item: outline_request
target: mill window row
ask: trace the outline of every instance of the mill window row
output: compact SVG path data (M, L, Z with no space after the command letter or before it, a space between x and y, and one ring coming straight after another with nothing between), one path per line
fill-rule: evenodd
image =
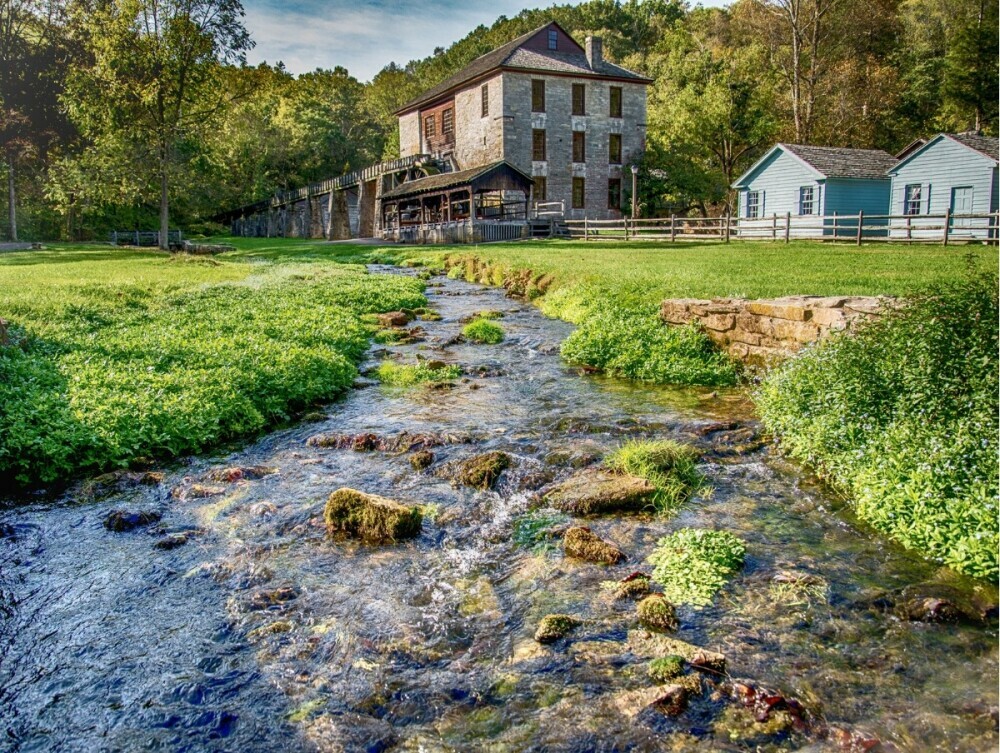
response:
M532 79L532 113L546 113L546 81L539 79ZM586 84L572 84L572 102L571 111L574 116L586 116ZM609 117L616 118L623 118L622 99L622 88L611 86L610 90L609 103Z
M541 162L547 161L547 140L546 129L532 129L532 161ZM574 131L572 135L572 162L577 163L583 163L587 162L586 153L586 133L581 131ZM622 139L621 134L610 134L608 142L608 163L614 165L622 165Z

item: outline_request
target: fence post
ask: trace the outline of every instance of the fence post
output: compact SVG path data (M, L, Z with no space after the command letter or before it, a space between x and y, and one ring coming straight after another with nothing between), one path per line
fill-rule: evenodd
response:
M588 219L586 216L584 219L584 241L586 242L589 240L588 235Z
M791 215L790 211L786 212L785 225L784 240L787 245L790 241L790 221Z
M862 236L863 226L864 214L863 210L860 210L858 216L858 221L856 243L857 246L861 246L862 242Z
M626 218L623 218L624 228L624 233L625 241L629 241L629 224L627 216Z
M838 234L838 213L835 209L833 216L833 239L836 243Z
M777 228L776 213L772 213L772 241L775 241L777 236Z
M951 211L950 207L947 207L945 214L943 236L943 245L947 246L949 239L949 232L951 220Z
M670 221L670 238L671 242L675 242L676 228L676 216L672 213Z
M911 216L907 215L906 218L906 239L908 243L912 241L911 226Z
M730 215L728 210L724 218L725 226L724 231L725 239L725 243L729 244L731 231L730 228Z
M118 244L118 235L117 231L113 231L113 245L117 246Z

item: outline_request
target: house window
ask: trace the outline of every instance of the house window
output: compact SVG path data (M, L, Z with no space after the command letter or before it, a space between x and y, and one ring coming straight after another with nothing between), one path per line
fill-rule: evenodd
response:
M612 86L610 89L610 107L609 116L615 118L622 118L622 88Z
M621 134L615 134L613 133L609 135L609 164L621 164L622 160L622 139Z
M922 186L918 184L905 185L904 202L904 215L917 215L921 213L922 191Z
M489 114L489 90L488 85L483 85L481 88L481 117L487 117Z
M532 134L532 157L533 161L546 161L546 131L542 129L533 129Z
M800 188L799 201L799 215L810 215L814 214L814 187L810 186L805 186Z
M548 30L548 48L551 50L556 50L558 43L558 34L556 30Z
M761 215L760 196L760 191L747 191L746 217L752 219L757 218Z
M574 177L572 184L572 208L577 209L583 209L585 205L585 179L580 177Z
M433 137L436 132L435 115L430 115L425 117L424 122L424 133L425 137Z
M545 112L545 80L532 80L532 112Z
M452 134L454 129L454 116L453 109L449 108L442 111L442 134L446 136Z
M585 84L572 84L572 114L574 115L581 116L586 114L585 99Z
M585 133L580 131L574 131L573 133L572 158L574 163L582 163L586 161Z
M534 184L533 188L534 200L537 202L542 201L546 201L547 197L547 179L543 176L538 176L534 178Z
M608 183L608 209L620 209L621 205L622 189L621 178L611 178Z

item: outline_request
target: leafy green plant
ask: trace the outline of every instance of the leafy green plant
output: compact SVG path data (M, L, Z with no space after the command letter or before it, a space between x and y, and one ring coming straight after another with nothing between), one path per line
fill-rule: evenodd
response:
M672 440L632 440L622 445L604 459L604 465L613 470L645 478L658 489L652 503L660 513L673 513L693 494L702 488L704 481L696 467L698 452L694 448Z
M390 361L385 361L380 364L375 373L377 379L383 384L394 387L411 387L426 383L440 383L454 380L461 376L461 368L456 365L445 365L438 368L433 368L425 362L419 362L415 364L400 364Z
M490 320L484 319L477 319L464 327L462 331L463 336L473 342L481 344L498 344L504 340L505 334L503 327Z
M541 510L534 510L520 517L515 521L513 529L513 540L520 547L538 552L558 549L558 542L550 535L552 531L567 524L572 519L563 513Z
M933 289L852 334L827 339L771 373L754 396L766 427L779 436L784 452L812 466L851 498L860 517L907 547L974 577L998 580L998 531L997 520L998 476L998 316L997 277L988 274Z
M704 606L710 604L714 596L732 574L742 567L746 551L744 543L730 532L685 528L659 540L656 549L646 560L653 565L652 578L662 585L664 596L672 602L697 606Z

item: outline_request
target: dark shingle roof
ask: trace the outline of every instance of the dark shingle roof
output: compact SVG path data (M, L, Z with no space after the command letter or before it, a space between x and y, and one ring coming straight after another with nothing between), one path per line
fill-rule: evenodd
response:
M520 48L537 34L556 24L552 22L519 37L475 59L461 70L402 106L396 113L401 114L427 103L448 92L501 67L587 76L602 76L646 82L651 80L604 60L596 69L590 66L585 54L534 50Z
M797 156L828 178L842 178L871 179L886 178L886 172L899 161L890 154L882 150L870 150L787 144L781 144L785 149Z
M1000 143L996 137L990 137L974 132L965 132L967 133L949 134L944 134L949 138L985 155L996 161L998 160L998 145Z
M382 200L397 198L432 191L437 191L469 184L502 166L522 176L526 184L532 182L531 178L505 161L499 161L487 165L459 171L443 173L405 182L381 195Z

